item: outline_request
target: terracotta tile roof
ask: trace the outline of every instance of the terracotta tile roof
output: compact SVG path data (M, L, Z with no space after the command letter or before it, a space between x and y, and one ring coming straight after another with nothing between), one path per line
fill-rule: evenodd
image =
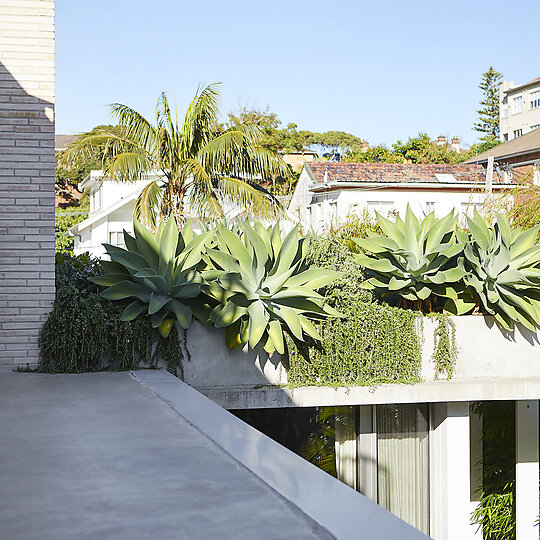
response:
M485 171L481 166L474 164L430 164L376 163L314 162L304 165L311 170L316 182L366 182L389 183L437 183L441 181L434 175L439 174L452 175L457 183L462 182L468 183L485 181Z

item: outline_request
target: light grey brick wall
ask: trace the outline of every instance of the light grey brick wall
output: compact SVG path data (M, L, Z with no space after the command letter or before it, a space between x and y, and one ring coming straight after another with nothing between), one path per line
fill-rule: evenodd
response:
M54 298L54 0L0 0L0 368L31 365L37 365L39 354L37 343L38 333L51 308Z

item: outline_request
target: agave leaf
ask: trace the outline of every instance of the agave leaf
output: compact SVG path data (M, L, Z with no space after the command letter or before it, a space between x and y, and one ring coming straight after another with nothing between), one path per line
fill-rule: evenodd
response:
M242 339L240 330L241 326L241 321L237 320L236 322L226 327L225 332L225 339L227 347L231 350L241 345L242 345Z
M152 292L150 295L148 313L152 315L157 312L161 309L167 304L170 299L169 297L162 295L156 294Z
M220 310L215 320L215 327L221 328L229 326L237 321L241 317L248 314L248 309L245 307L239 306L229 300Z
M159 247L159 271L162 275L166 266L175 259L179 233L174 219L171 217L167 222L162 232Z
M268 327L267 331L275 349L279 354L283 355L285 352L285 346L282 327L279 321L274 319L269 321Z
M112 274L107 274L91 277L87 279L92 282L99 285L106 286L111 286L116 284L122 281L126 280L126 273L110 273Z
M159 328L160 333L163 338L167 338L169 335L172 328L174 324L174 319L168 318L166 319L165 319L160 323Z
M174 313L178 322L182 328L187 329L190 325L192 321L192 311L190 307L175 299L169 301L168 306L169 310Z
M200 294L201 290L201 285L197 283L184 283L186 284L172 286L170 290L170 294L173 298L180 299L196 298Z
M150 318L152 327L155 328L161 327L167 315L167 310L161 310L157 312L153 314L152 314Z
M303 339L302 332L302 327L297 312L293 309L289 307L283 306L273 306L273 311L286 325L297 339L301 340Z
M111 260L124 266L129 269L139 271L143 269L148 268L149 262L142 256L139 253L124 250L120 251L115 251L109 253Z
M311 337L316 340L320 341L321 337L317 329L313 323L309 319L303 315L299 314L298 317L300 321L303 331Z
M146 288L143 285L126 280L117 283L102 291L101 296L110 300L120 300L131 297L138 298L144 302L148 302L150 298L150 291Z
M313 267L289 278L287 282L288 287L304 286L316 290L331 283L342 276L343 274L340 272L324 269Z
M249 320L249 335L248 342L250 347L254 349L260 341L266 329L269 318L268 314L262 301L259 300L252 303L248 308Z
M272 269L269 274L271 276L276 275L278 276L289 270L295 261L295 257L298 249L298 231L299 225L296 225L289 233L284 240L273 268Z
M149 263L139 269L150 266L156 273L159 273L159 246L153 236L135 217L133 221L134 225L134 232L138 247L138 253Z
M124 243L129 251L136 251L137 249L137 244L136 239L132 236L125 230L123 232Z
M133 320L141 314L147 312L147 305L137 300L129 304L124 310L121 316L120 320L125 321L129 321Z
M284 298L298 297L307 298L317 298L321 299L325 298L311 288L307 287L298 287L287 287L282 289L278 292L271 295L272 299L276 300Z
M159 275L149 276L144 278L144 282L148 285L148 281L155 289L155 290L161 294L167 294L169 290L169 287L163 277Z

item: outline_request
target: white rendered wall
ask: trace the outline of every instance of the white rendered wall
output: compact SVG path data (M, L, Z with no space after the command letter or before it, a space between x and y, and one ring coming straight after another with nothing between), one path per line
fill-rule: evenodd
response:
M516 528L516 540L538 540L539 532L537 523L539 508L539 414L538 399L529 401L516 401Z
M469 431L469 402L449 402L447 403L436 403L432 405L432 430L430 434L430 511L431 537L437 540L469 540L475 538L474 532L470 524L470 464Z

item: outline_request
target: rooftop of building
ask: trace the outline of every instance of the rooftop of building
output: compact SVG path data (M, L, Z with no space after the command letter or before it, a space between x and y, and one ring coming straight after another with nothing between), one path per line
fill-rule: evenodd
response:
M507 142L501 144L489 150L475 156L464 162L467 164L474 164L487 162L488 158L492 157L496 160L540 151L540 129L536 129L526 134Z
M348 182L397 183L442 183L446 182L463 183L474 183L484 181L485 173L481 167L475 164L423 164L389 163L316 162L304 165L311 173L315 182L320 183L335 182L344 183Z

